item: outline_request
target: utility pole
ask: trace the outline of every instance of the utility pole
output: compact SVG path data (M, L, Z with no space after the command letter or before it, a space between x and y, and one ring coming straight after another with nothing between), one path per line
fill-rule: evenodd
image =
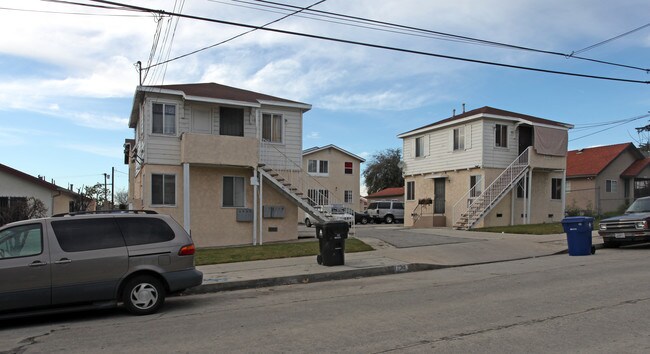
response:
M111 209L115 209L114 200L114 183L115 169L116 168L112 167L111 178Z
M103 173L104 177L104 201L103 210L106 210L106 205L108 200L107 197L107 178L108 178L111 176L106 173Z

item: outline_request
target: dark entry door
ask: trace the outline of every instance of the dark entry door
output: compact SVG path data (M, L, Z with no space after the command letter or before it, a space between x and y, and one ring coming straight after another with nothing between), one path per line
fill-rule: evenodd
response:
M434 181L434 214L445 214L445 178L435 178Z
M519 126L518 131L519 129L519 154L523 153L530 145L531 147L533 142L532 141L533 139L532 134L533 132L532 127L528 126Z

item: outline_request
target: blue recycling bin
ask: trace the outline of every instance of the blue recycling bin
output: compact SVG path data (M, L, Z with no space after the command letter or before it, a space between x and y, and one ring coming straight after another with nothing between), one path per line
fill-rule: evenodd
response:
M568 252L570 256L577 256L590 255L595 253L595 248L592 244L592 234L594 219L593 217L575 216L577 217L567 217L562 220L563 229L567 236Z

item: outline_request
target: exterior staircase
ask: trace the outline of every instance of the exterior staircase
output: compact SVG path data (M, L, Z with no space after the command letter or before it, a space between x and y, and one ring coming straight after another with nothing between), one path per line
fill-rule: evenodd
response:
M475 186L462 197L454 206L454 223L453 228L468 230L488 214L517 184L526 174L530 170L529 158L529 154L531 147L529 147L521 154L479 195L472 198L476 193Z

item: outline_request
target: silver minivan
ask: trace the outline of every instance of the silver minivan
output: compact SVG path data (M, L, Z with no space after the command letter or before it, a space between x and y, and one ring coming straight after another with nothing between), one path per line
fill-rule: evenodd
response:
M18 312L46 313L71 308L97 308L112 307L121 302L130 313L141 315L154 313L163 305L166 294L178 292L202 283L202 273L194 268L195 247L188 233L169 216L149 211L128 211L117 213L88 213L57 215L47 218L21 221L5 225L0 230L0 318L16 316Z

